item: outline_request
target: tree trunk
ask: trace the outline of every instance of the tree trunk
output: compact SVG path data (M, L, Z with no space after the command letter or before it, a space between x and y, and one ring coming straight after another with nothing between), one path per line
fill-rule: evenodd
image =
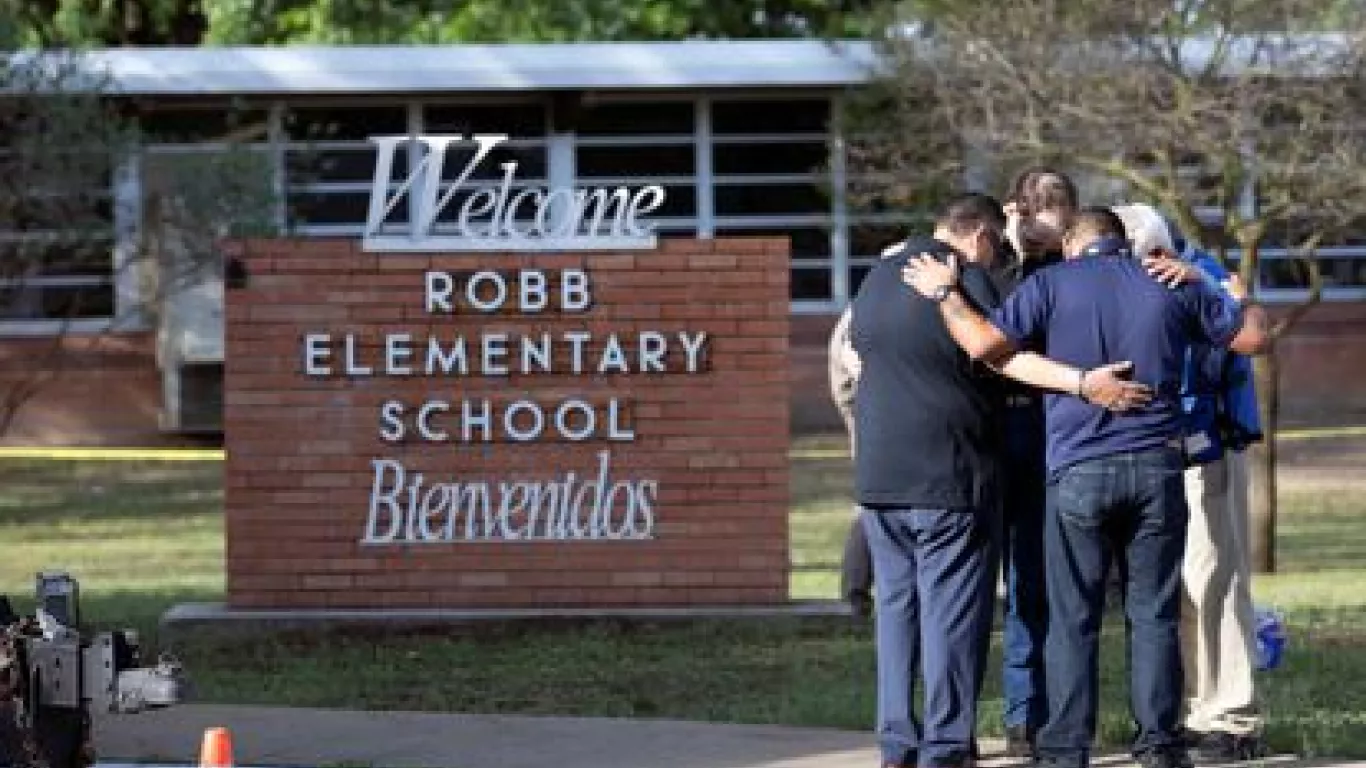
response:
M1253 358L1254 379L1264 437L1262 441L1248 448L1250 485L1249 498L1251 567L1254 573L1272 573L1276 570L1275 547L1277 504L1276 462L1277 458L1276 439L1279 410L1279 368L1274 344L1265 354Z

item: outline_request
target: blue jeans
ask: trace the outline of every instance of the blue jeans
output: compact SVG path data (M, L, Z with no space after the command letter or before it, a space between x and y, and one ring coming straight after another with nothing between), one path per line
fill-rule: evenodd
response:
M875 586L878 687L878 737L884 763L908 766L956 765L973 754L976 713L990 636L996 566L996 539L999 532L998 511L994 508L975 510L888 508L867 511L862 517L872 555ZM925 682L923 725L916 718L912 701L917 669Z
M1049 618L1045 655L1050 717L1035 741L1042 763L1063 768L1085 768L1097 721L1099 641L1107 575L1111 560L1119 553L1129 653L1131 711L1138 727L1133 746L1134 754L1176 746L1183 683L1178 632L1181 592L1181 572L1188 513L1184 492L1182 457L1175 449L1157 449L1090 460L1064 469L1050 482L1045 537Z
M1020 456L1006 466L1005 477L1004 534L1002 540L1002 553L1006 590L1003 639L1004 726L1022 727L1032 737L1046 720L1047 702L1045 683L1044 645L1047 622L1047 605L1044 575L1044 524L1046 501L1046 473L1041 450L1034 461Z

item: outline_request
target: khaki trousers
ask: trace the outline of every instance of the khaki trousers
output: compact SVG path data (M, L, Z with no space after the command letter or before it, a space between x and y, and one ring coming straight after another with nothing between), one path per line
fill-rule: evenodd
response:
M1186 728L1203 733L1217 732L1243 736L1258 734L1263 726L1254 688L1255 617L1251 592L1247 460L1242 452L1229 451L1221 460L1185 470L1185 483L1190 516L1182 574L1184 587L1181 640L1187 704Z

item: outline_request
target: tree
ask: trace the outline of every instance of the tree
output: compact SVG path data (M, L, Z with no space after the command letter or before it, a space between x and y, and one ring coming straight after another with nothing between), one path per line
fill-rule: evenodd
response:
M1092 182L1083 186L1092 203L1145 200L1168 212L1190 237L1225 258L1236 256L1236 269L1250 286L1267 270L1296 262L1265 259L1267 249L1281 246L1297 257L1308 299L1281 315L1272 335L1278 341L1319 298L1321 283L1315 252L1361 225L1366 195L1366 105L1361 88L1366 61L1359 4L1339 3L1329 9L1317 0L1131 0L1017 0L1004 4L965 0L937 5L928 23L899 12L879 46L885 67L874 90L882 112L853 143L855 168L910 179L960 177L988 157L998 171L1044 160L1070 169ZM1275 466L1279 386L1274 348L1254 362L1267 436L1253 454L1253 558L1259 570L1274 570ZM925 142L902 126L918 124L947 129L952 142L927 154ZM1320 33L1329 23L1346 32Z
M45 48L70 45L119 46L292 43L337 44L671 40L699 37L714 38L843 36L867 31L860 23L875 0L732 0L722 3L705 0L0 0L0 46Z
M417 0L413 2L379 2L360 0L219 0L212 15L212 39L217 42L324 43L332 44L672 40L692 38L807 37L850 34L861 30L857 23L873 0L731 0L723 3L710 0Z
M109 47L161 45L199 45L203 40L208 27L208 18L204 0L0 0L0 15L8 24L0 23L0 44L0 48L49 48L89 45Z
M110 334L128 330L110 318L119 307L118 319L154 319L170 297L223 271L223 237L262 231L271 215L273 196L264 159L232 148L212 155L143 158L136 148L136 124L106 89L107 80L77 54L13 54L0 57L0 261L0 318L40 320L46 325L42 351L7 369L0 378L0 434L10 427L21 408L67 368L69 348L78 325L82 340L96 345ZM140 177L135 198L113 194L131 173ZM134 238L116 230L125 225L141 236Z

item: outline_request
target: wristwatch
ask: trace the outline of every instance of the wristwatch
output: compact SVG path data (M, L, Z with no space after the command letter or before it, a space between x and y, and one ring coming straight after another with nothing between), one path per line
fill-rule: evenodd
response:
M941 303L947 299L952 293L954 289L954 285L950 284L946 284L934 290L930 297L930 299L936 303Z

